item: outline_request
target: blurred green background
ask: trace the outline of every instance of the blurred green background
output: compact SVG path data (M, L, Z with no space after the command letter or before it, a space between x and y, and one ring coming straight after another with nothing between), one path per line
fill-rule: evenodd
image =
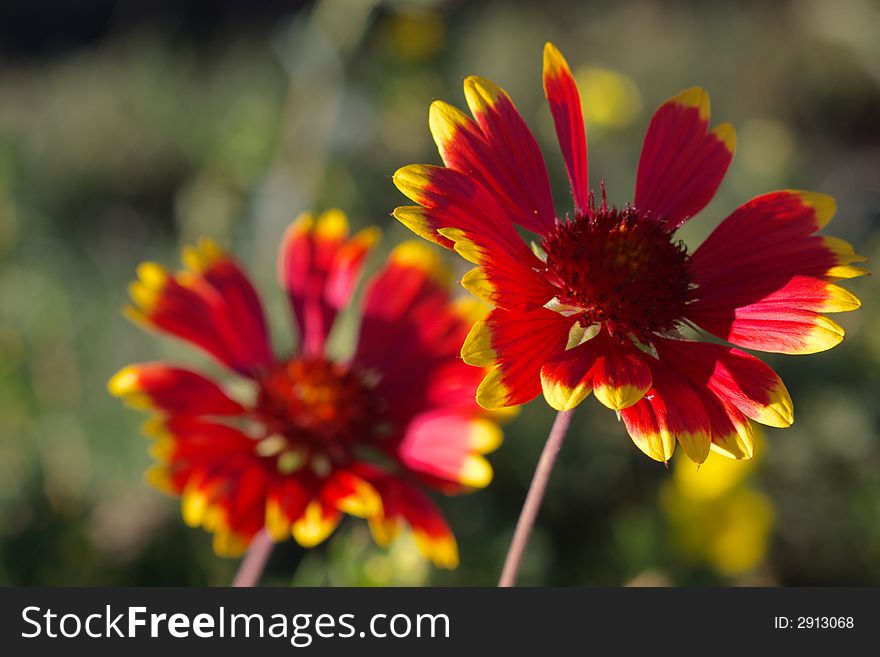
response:
M148 442L139 436L140 416L106 394L106 379L128 362L167 358L203 366L207 359L169 340L147 336L118 313L137 263L151 258L173 267L180 246L207 234L238 253L262 291L280 347L289 344L286 306L274 280L274 254L284 226L303 209L341 206L356 225L385 225L384 249L411 235L388 216L403 200L389 180L396 167L413 162L439 162L427 128L427 106L436 97L464 106L460 83L471 72L491 78L509 91L542 145L561 209L570 207L562 162L540 86L543 41L553 40L571 61L585 100L593 182L605 177L611 202L629 201L643 132L653 108L679 90L699 83L711 93L715 122L732 121L739 131L738 154L714 202L682 232L692 248L735 206L760 193L789 186L830 192L840 205L831 230L877 262L880 213L880 4L866 0L783 2L384 2L325 0L316 4L85 0L78 2L6 0L0 14L0 585L227 584L238 563L212 555L209 535L183 526L176 502L144 484ZM850 284L866 307L840 317L848 338L832 352L806 357L768 357L789 385L798 418L792 429L764 431L757 461L740 465L713 456L699 472L678 453L668 469L638 453L613 415L590 399L579 408L524 563L522 584L583 585L656 584L880 584L880 410L877 403L880 326L877 276ZM372 545L364 522L348 520L328 543L307 553L291 542L276 548L264 581L279 584L494 584L552 414L538 399L508 426L506 444L492 457L497 477L487 491L441 501L460 542L462 564L455 572L436 571L418 558L406 538L386 552Z

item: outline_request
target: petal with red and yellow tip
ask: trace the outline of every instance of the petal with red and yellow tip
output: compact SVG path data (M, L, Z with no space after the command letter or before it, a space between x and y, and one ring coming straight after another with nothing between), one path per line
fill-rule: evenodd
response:
M558 294L558 290L540 274L537 266L526 266L522 260L517 260L497 250L487 251L469 238L461 229L447 228L439 230L442 235L447 237L452 241L454 250L465 259L481 266L468 272L461 280L463 287L483 300L495 306L507 309L532 310L543 306Z
M222 320L217 314L221 301L217 294L209 295L203 294L182 285L164 267L152 262L146 262L137 267L138 279L129 285L128 292L134 304L125 309L126 316L138 324L173 335L202 348L228 367L242 373L246 369L243 363L239 363L227 347L223 329L219 325Z
M462 286L474 295L492 305L503 308L529 310L543 306L558 294L558 290L541 275L535 263L528 266L522 261L492 252L486 253L478 249L475 259L481 266L470 270L461 279ZM456 250L460 251L459 243L456 243ZM448 229L442 232L449 234Z
M361 327L353 360L366 368L372 368L394 378L397 368L405 368L411 373L410 358L441 353L447 345L442 344L451 327L461 321L451 306L448 287L453 275L443 263L437 252L421 242L409 241L394 248L384 266L367 283L364 294Z
M711 429L708 416L698 395L689 385L671 373L662 373L655 370L654 374L656 383L637 404L620 412L628 431L635 443L642 451L655 460L666 462L671 458L676 441L681 445L689 459L698 464L703 463L708 456L711 444Z
M403 522L409 524L418 548L425 557L431 559L438 567L453 568L458 564L457 546L453 535L436 505L418 488L397 477L375 467L362 463L357 463L351 468L355 473L371 483L382 498L382 513L369 519L370 528L376 543L385 547L397 536Z
M579 214L585 215L589 214L590 200L587 147L580 97L577 87L566 60L554 45L549 42L545 44L543 60L543 86L553 117L559 143L564 156L576 208Z
M772 308L763 308L757 304L743 308L723 309L710 309L694 308L685 315L699 327L738 346L762 351L798 355L815 353L831 349L843 340L845 333L843 327L823 315L810 311L795 309L780 310Z
M235 346L245 352L243 356L253 362L255 367L266 367L273 361L269 331L261 302L251 282L236 262L209 239L203 238L194 246L183 249L182 260L190 274L204 279L221 296L223 303L223 313L235 330Z
M473 76L466 79L464 85L466 100L476 120L476 124L459 110L441 101L432 104L429 114L429 126L442 158L447 167L471 176L496 198L506 217L528 229L543 234L553 226L554 213L548 177L540 151L534 138L506 93L490 82Z
M326 505L334 507L344 513L362 518L374 517L382 514L382 501L378 493L372 485L349 470L337 469L326 480L320 490L320 499Z
M388 401L388 414L401 426L422 411L440 406L475 411L473 393L481 377L479 372L461 363L459 352L472 320L462 314L461 303L450 299L451 271L444 266L439 252L422 242L412 241L395 248L385 265L368 284L365 291L360 333L353 361L360 367L380 373L375 392Z
M126 309L126 315L135 322L180 338L205 350L231 369L245 376L250 376L271 364L272 358L268 350L268 335L255 336L250 330L248 322L239 323L240 304L235 300L241 291L232 292L235 286L228 284L218 289L207 278L204 272L187 271L175 276L156 263L147 262L138 266L138 280L129 285L129 292L135 306ZM252 289L240 269L225 256L222 260L213 261L210 271L215 273L222 269L239 284Z
M729 458L740 460L748 460L754 457L755 446L754 429L746 416L730 403L709 391L695 388L701 399L708 415L712 433L712 450Z
M207 415L239 415L244 412L244 408L229 397L215 382L200 374L186 369L173 367L160 363L145 363L127 366L114 375L108 382L108 389L111 394L121 398L130 406L145 410L157 410L170 414Z
M329 537L338 525L342 516L341 512L334 507L318 500L312 500L306 507L301 516L292 523L292 535L295 541L303 547L308 548L313 547L321 543Z
M811 234L828 223L834 213L835 205L831 197L816 193L787 190L762 195L743 205L721 223L692 257L692 275L695 286L694 299L686 308L685 316L703 329L738 345L765 351L797 354L812 353L833 347L843 339L843 328L818 313L847 311L860 307L856 297L827 279L859 276L865 271L851 265L862 260L845 241Z
M278 261L279 280L287 291L305 352L311 355L322 355L325 343L338 312L349 304L365 258L380 239L380 230L374 227L366 228L349 239L349 223L344 213L337 209L330 209L317 217L310 213L301 214L287 230L281 244Z
M324 299L330 307L340 310L346 307L350 302L365 259L381 238L381 231L378 227L372 226L359 231L339 249L329 269L324 291Z
M722 295L729 290L743 288L752 291L756 298L780 288L794 276L809 276L817 278L846 278L861 275L862 271L846 269L854 263L866 261L864 257L856 254L849 243L834 237L812 235L831 220L836 206L832 197L816 193L792 190L784 190L761 195L742 205L723 221L692 255L692 272L696 283L701 288L698 298Z
M738 349L716 344L656 338L654 344L662 361L690 379L693 385L708 389L727 405L732 405L749 418L766 425L777 427L786 427L791 425L794 419L791 397L779 376L759 359Z
M462 312L463 302L451 300L448 287L452 274L443 264L438 253L423 243L413 241L405 243L394 249L386 264L366 286L360 334L353 361L360 367L379 373L376 391L389 402L388 411L393 419L404 425L414 416L426 409L438 407L474 411L474 390L482 377L480 372L463 364L459 357L460 348L474 318ZM478 302L470 300L466 305L473 306Z
M461 349L461 357L468 364L479 366L493 366L477 390L477 403L487 409L518 405L529 401L541 392L541 369L544 364L562 353L567 342L569 332L576 319L542 308L529 312L512 311L496 308L473 326Z
M541 370L541 380L544 398L551 407L559 411L565 411L576 407L592 392L593 386L589 372L595 363L597 355L594 339L567 351L556 359L544 364Z
M635 348L631 342L616 340L603 330L589 342L594 342L595 360L588 375L591 379L594 396L604 405L613 410L620 410L628 407L639 401L651 386L652 382L651 368L646 362L647 355Z
M311 493L303 484L293 477L284 477L278 479L270 489L266 501L265 524L266 529L274 541L278 542L291 538L291 524L304 513L306 507L311 500Z
M633 405L620 411L621 418L633 442L641 451L654 460L662 462L668 462L674 452L677 439L664 427L660 423L653 407L645 398Z
M833 266L824 273L827 277L833 279L846 279L859 277L867 274L868 270L859 266L853 266L853 263L860 263L868 261L866 257L855 253L854 249L851 244L842 239L831 236L822 236L821 239L825 248L834 254L835 262Z
M394 213L397 218L423 236L426 231L425 225L445 239L433 240L450 248L454 242L440 231L451 228L462 231L462 235L482 250L500 256L505 254L530 266L536 258L522 240L498 203L497 199L475 178L450 168L428 165L408 165L397 170L393 177L394 183L403 194L423 207L421 214L421 224L413 218L415 212L408 208L399 208Z
M645 400L652 405L659 425L675 437L684 450L689 459L698 464L704 462L708 456L712 440L711 422L700 395L689 380L663 362L652 360L653 387L645 396Z
M421 553L438 567L449 569L456 568L459 562L458 547L454 536L438 507L423 493L413 486L400 482L399 484L403 489L400 495L402 516L411 528L416 544Z
M718 225L692 256L693 269L701 285L755 269L759 276L772 278L775 282L786 275L826 276L830 268L865 260L854 253L851 246L841 240L811 235L826 225L835 214L836 204L832 197L823 194L798 190L781 190L760 195L742 205Z
M405 434L397 448L396 452L402 463L411 469L437 479L456 483L469 488L482 488L488 485L492 478L492 468L482 455L497 448L502 440L502 432L496 424L488 420L469 417L441 410L424 413L415 417L406 429Z
M709 132L710 103L708 95L702 88L694 87L678 94L660 106L651 119L645 138L638 168L634 202L641 213L649 213L670 228L676 228L698 212L712 199L726 172L735 151L735 133L731 124L721 124Z

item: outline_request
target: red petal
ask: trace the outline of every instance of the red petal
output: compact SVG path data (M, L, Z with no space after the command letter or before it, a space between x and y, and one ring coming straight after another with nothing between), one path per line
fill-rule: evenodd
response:
M543 79L545 94L552 113L559 143L563 153L574 198L575 206L579 214L586 215L589 211L589 199L590 195L588 169L587 146L579 93L569 67L563 56L551 43L547 43L544 50Z
M477 403L488 409L517 405L531 400L541 392L540 372L543 365L559 356L566 346L569 332L576 320L544 308L529 312L523 312L494 309L482 320L475 324L462 347L461 356L469 364L480 366L492 366L491 370L477 391Z
M233 370L247 376L270 366L273 360L262 307L250 282L235 262L209 241L203 240L198 247L184 250L184 260L189 270L175 276L153 263L144 263L138 269L139 280L131 284L129 290L136 307L128 310L132 319L190 342L204 349Z
M528 229L543 234L552 227L555 216L549 182L543 159L533 136L506 93L489 81L472 76L464 80L465 95L476 124L455 108L442 102L435 102L430 109L429 124L442 158L447 166L470 176L496 198L506 217Z
M863 260L842 240L811 235L830 221L835 209L833 198L821 194L787 190L763 195L743 205L721 223L692 257L692 276L695 284L694 299L686 308L686 317L705 330L740 346L785 353L810 353L834 347L843 338L843 329L819 313L848 311L859 307L860 300L828 279L858 276L864 271L850 265Z
M776 373L760 360L738 349L716 344L676 340L656 339L654 343L662 360L686 376L698 387L707 388L727 404L734 406L751 419L771 426L788 427L793 421L793 409L791 399L782 381Z
M621 342L610 337L603 329L591 342L595 341L596 359L589 373L596 398L606 406L614 410L619 410L635 404L651 386L652 377L650 368L646 362L646 355L633 346L630 341Z
M709 97L701 88L692 88L681 93L660 106L651 119L644 142L638 170L635 194L635 206L643 213L649 213L665 222L671 228L676 228L704 207L713 197L732 159L735 148L734 128L724 123L708 133L709 117Z
M707 458L711 443L710 421L700 397L687 382L659 364L653 366L654 385L634 406L621 410L621 416L636 445L645 453L656 460L666 462L672 455L676 442L680 443L691 460L699 464Z
M279 279L288 293L296 322L298 326L304 352L310 355L323 355L325 342L338 312L349 303L365 257L379 239L378 229L369 228L348 239L349 228L347 218L340 210L329 210L317 218L310 214L301 215L287 230L281 244L278 261Z
M502 435L500 429L492 422L445 411L432 411L416 416L406 429L405 434L395 453L407 467L441 481L455 484L451 488L444 485L443 490L450 491L463 487L485 487L492 479L492 468L481 454L494 450L500 444Z
M588 374L595 363L597 352L594 339L564 352L555 359L545 363L541 369L541 382L545 399L550 406L559 411L570 410L580 404L592 391L592 377Z
M171 367L161 363L145 363L128 366L117 373L108 384L109 391L116 396L123 397L130 405L146 409L155 409L170 414L203 415L239 415L245 411L242 406L227 396L215 382L200 374L186 369Z

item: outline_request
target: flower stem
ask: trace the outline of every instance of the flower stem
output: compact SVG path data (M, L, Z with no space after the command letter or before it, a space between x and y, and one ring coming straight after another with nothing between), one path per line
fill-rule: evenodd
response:
M273 542L267 531L263 530L254 536L245 556L242 561L232 583L232 587L251 587L256 586L263 571L274 546Z
M558 412L538 462L507 554L498 586L503 587L514 586L524 553L528 543L554 464L571 421L573 409Z

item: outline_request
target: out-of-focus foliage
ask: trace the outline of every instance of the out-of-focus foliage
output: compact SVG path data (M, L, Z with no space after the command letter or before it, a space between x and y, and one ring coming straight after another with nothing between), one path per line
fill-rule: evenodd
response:
M142 259L175 264L179 247L204 233L235 249L263 291L279 349L290 345L288 312L274 279L274 253L285 224L303 209L339 206L359 225L383 224L387 247L411 235L388 216L401 200L389 177L403 163L439 161L426 126L428 104L439 97L463 107L461 80L472 72L494 79L511 93L543 147L561 210L570 206L562 162L540 86L541 48L549 38L565 52L583 88L593 182L605 177L610 202L629 201L643 132L653 107L680 90L699 83L711 93L715 120L734 122L740 136L737 156L715 201L681 233L693 247L740 202L781 186L814 189L835 195L840 208L831 228L877 262L880 209L880 46L875 34L880 8L868 0L764 3L626 2L386 2L323 0L292 9L290 3L90 2L86 12L28 10L29 2L5 2L0 22L0 531L0 584L225 584L237 563L212 556L209 536L183 526L176 502L147 487L141 474L148 462L147 443L138 436L141 418L105 394L106 379L125 363L162 358L207 366L205 359L174 342L145 335L119 316L127 284ZM852 282L866 307L841 317L848 339L832 352L806 357L770 357L795 399L797 422L787 431L768 429L756 465L710 461L698 472L675 462L669 470L638 453L613 415L589 400L579 408L524 563L523 584L880 584L880 367L880 314L877 276ZM493 457L497 477L488 491L441 501L460 540L462 566L452 573L435 571L417 559L406 539L387 552L373 546L364 527L351 521L326 544L306 554L290 542L275 549L266 580L293 584L493 584L552 415L539 399L508 425L506 445ZM352 331L343 327L333 344L343 348Z

